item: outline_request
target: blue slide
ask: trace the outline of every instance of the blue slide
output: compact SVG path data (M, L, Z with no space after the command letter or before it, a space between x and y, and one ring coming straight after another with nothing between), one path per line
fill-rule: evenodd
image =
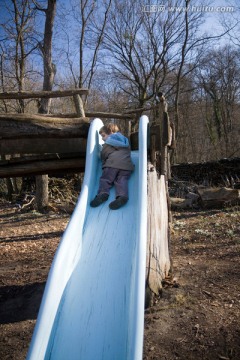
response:
M139 126L139 151L131 151L131 156L136 168L129 181L129 201L125 206L117 210L110 210L108 204L115 198L114 187L111 191L109 200L97 208L90 208L89 203L96 195L101 171L101 163L99 153L99 145L102 141L98 133L103 124L100 119L95 119L91 124L88 137L84 181L77 205L62 238L50 270L32 339L27 358L33 360L53 359L60 360L142 360L144 320L145 278L147 234L147 143L148 121L147 116L141 116Z

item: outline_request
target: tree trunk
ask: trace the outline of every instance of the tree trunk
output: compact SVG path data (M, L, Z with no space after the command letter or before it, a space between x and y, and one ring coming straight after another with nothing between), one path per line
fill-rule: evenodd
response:
M44 40L42 49L44 66L44 75L43 90L49 91L52 90L54 78L56 72L56 68L52 61L52 45L53 29L54 19L56 11L56 0L48 0L48 6L45 12L46 16L44 36ZM36 201L38 210L42 210L48 203L48 175L42 175L36 177ZM42 99L40 100L39 113L48 114L51 102L51 98Z
M45 24L44 39L42 49L41 47L43 57L44 69L44 74L43 91L50 91L52 90L54 78L56 73L56 69L55 64L52 63L52 47L53 27L56 10L56 0L48 0L48 6L45 11L46 19ZM51 98L43 98L40 100L39 113L44 114L49 112L51 102Z

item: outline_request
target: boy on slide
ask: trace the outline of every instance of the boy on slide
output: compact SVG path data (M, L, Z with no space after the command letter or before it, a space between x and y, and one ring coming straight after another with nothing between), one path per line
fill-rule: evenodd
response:
M126 204L128 200L128 181L134 169L134 165L131 159L131 154L128 140L119 130L118 126L111 123L102 127L99 132L105 144L103 144L101 153L102 167L102 174L100 178L98 192L95 198L90 203L90 207L96 207L108 200L110 190L113 185L115 185L116 199L109 204L109 209L116 210Z

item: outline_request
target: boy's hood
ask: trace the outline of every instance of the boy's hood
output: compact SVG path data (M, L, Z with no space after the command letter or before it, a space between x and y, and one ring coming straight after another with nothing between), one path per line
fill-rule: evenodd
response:
M105 143L112 146L121 147L129 147L129 142L127 138L119 132L115 132L117 133L112 134L107 138Z

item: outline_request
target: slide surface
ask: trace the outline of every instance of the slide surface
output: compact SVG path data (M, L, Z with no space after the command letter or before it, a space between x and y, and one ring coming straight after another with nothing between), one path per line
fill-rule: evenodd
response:
M117 210L110 210L108 205L115 197L115 188L112 189L108 201L96 208L92 208L88 205L97 193L99 178L101 174L101 163L99 155L99 145L101 141L98 132L103 124L100 119L96 119L91 123L88 139L85 176L79 200L58 248L48 278L33 336L27 358L33 360L47 359L66 360L133 360L142 359L144 319L144 304L147 231L147 138L148 120L147 116L142 116L139 125L139 151L131 151L131 156L136 168L129 181L129 201L125 206Z

